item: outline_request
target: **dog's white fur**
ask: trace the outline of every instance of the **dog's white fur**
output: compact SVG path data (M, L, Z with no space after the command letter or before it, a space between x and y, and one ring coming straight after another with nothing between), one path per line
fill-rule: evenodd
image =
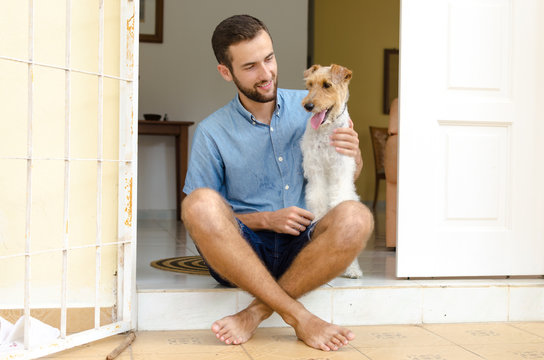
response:
M347 103L349 95L348 86L352 73L347 68L333 64L324 68L319 65L314 65L303 73L309 92L301 104L313 115L309 120L301 142L304 175L307 180L306 193L306 200L308 208L315 216L315 221L319 220L331 209L343 201L350 200L360 201L354 186L354 174L356 169L355 158L338 153L330 143L334 129L349 126L349 116L347 108ZM362 272L356 258L342 275L351 278L358 278L362 276ZM312 119L316 116L314 123L312 127Z

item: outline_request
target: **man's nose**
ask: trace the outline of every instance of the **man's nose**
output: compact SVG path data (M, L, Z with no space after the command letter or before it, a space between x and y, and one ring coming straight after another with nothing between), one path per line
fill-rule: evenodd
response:
M259 75L262 79L266 79L266 80L270 79L272 71L271 73L271 69L266 65L268 64L261 64L260 67Z

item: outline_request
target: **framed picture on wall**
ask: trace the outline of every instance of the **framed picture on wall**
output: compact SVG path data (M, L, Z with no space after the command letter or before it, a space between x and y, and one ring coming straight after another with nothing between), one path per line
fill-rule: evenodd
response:
M140 0L140 25L139 38L140 42L163 43L163 34L164 0Z
M399 49L384 49L384 75L383 114L389 114L389 110L392 100L398 97L398 93L399 57Z

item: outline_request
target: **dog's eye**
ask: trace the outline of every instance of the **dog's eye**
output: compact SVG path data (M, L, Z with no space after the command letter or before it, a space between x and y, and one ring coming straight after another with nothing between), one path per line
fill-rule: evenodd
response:
M328 82L324 82L323 84L323 88L327 89L327 88L331 87L331 84Z

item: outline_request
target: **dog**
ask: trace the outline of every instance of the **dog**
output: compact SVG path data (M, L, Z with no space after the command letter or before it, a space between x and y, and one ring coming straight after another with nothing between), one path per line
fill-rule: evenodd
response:
M301 102L305 109L312 114L308 121L301 143L304 176L307 180L306 191L306 201L308 208L315 216L315 221L319 220L331 209L343 201L350 200L360 201L354 186L354 174L356 169L355 158L338 153L330 143L330 138L335 128L348 127L350 119L347 107L349 95L348 85L352 76L352 71L339 65L333 64L325 67L315 64L304 72L304 80L309 93ZM349 278L360 278L363 274L356 258L342 275Z

